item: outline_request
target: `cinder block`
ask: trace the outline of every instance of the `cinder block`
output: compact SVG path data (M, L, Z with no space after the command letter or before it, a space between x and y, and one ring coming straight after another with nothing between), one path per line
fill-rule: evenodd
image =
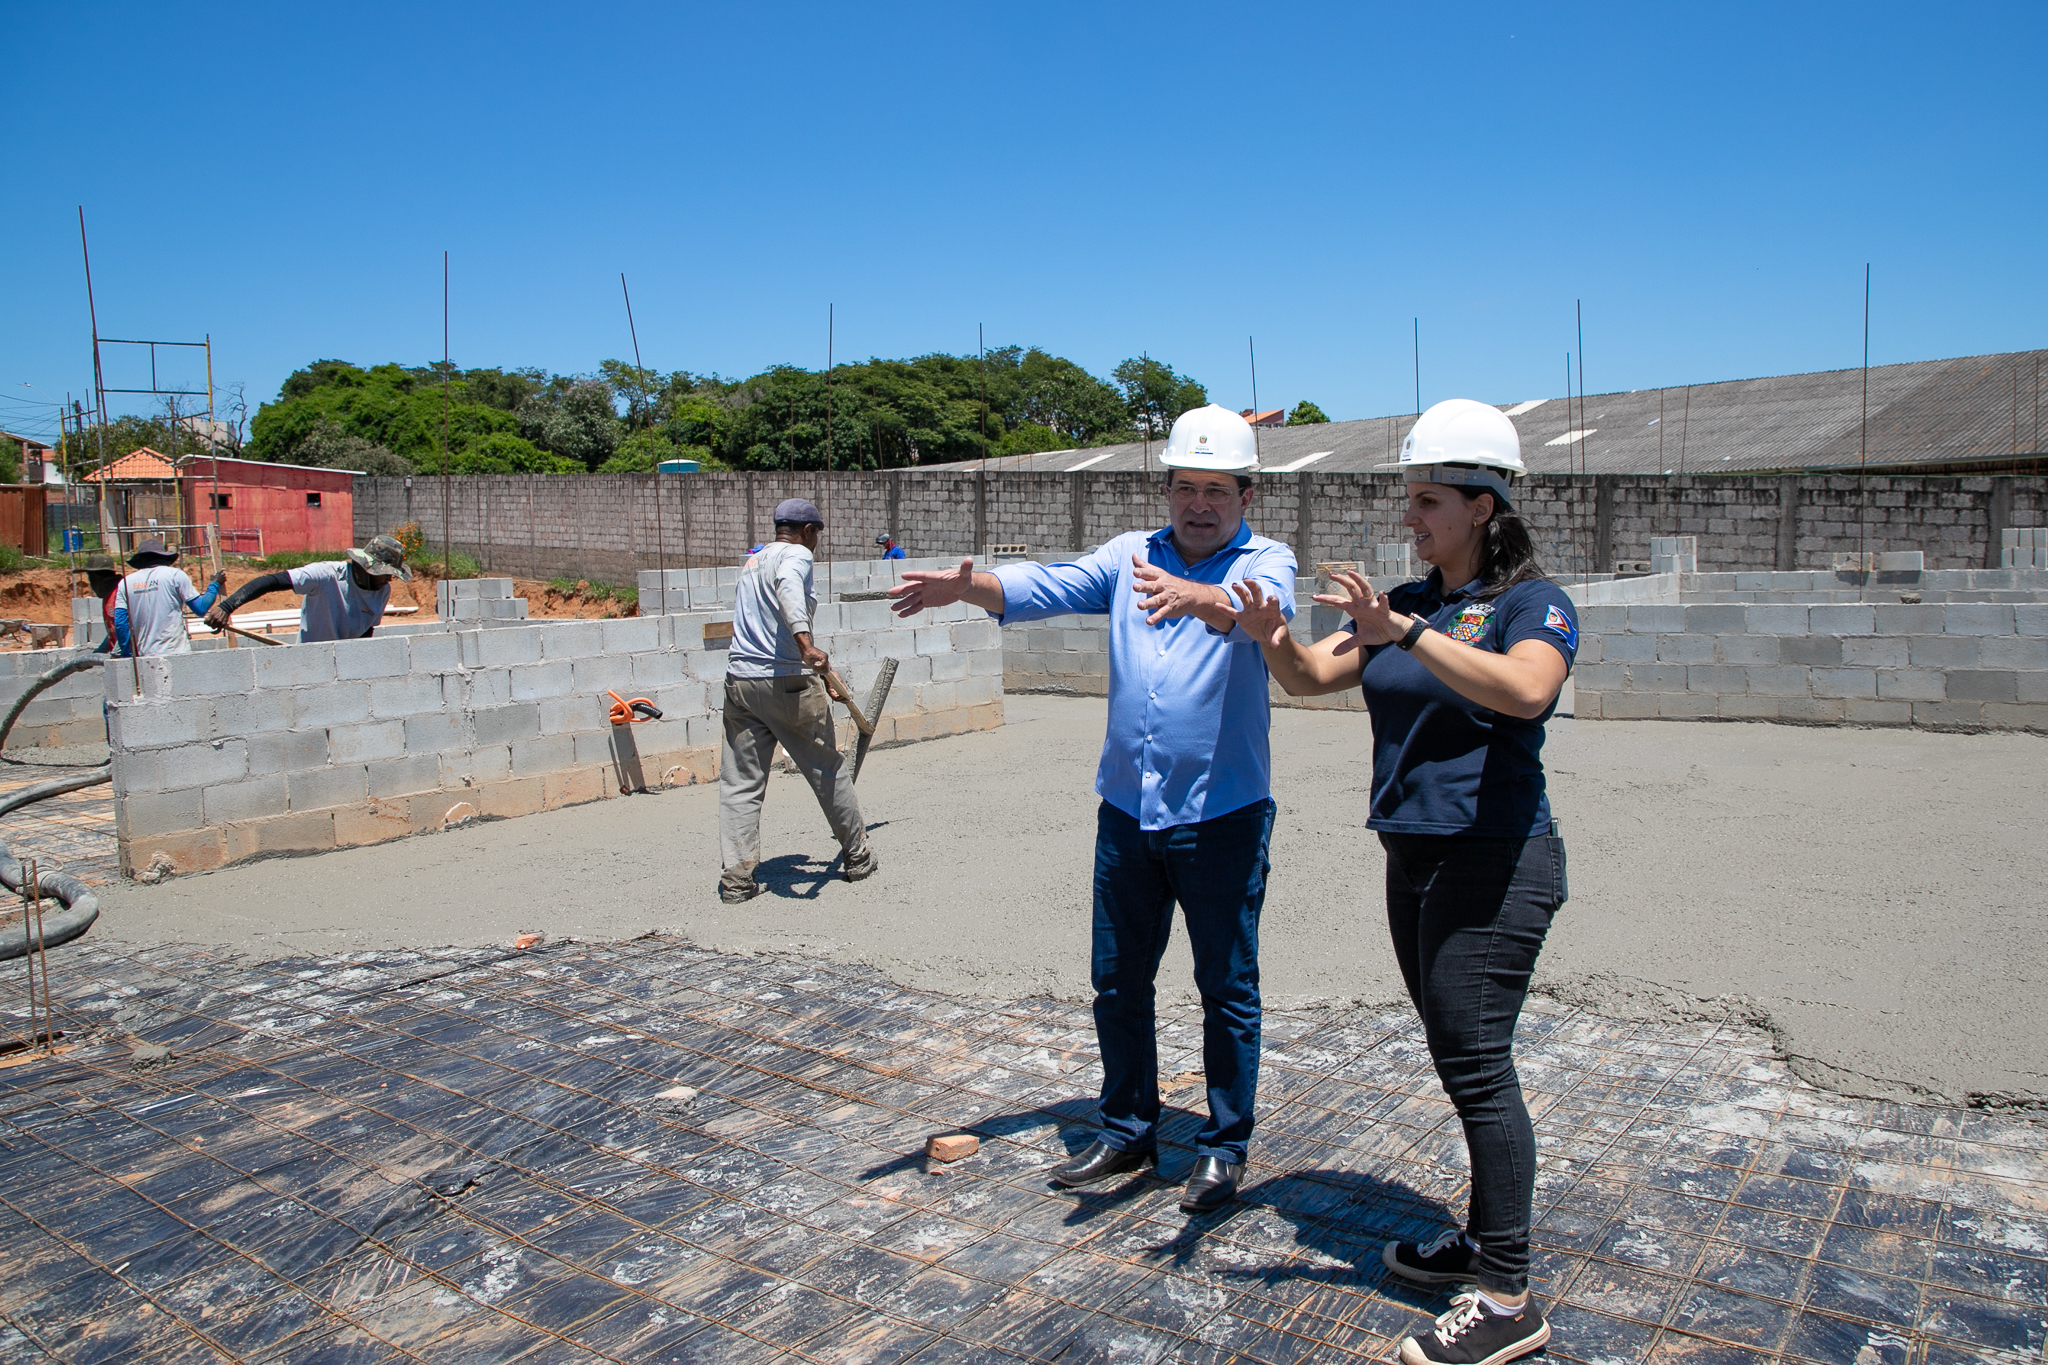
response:
M1803 698L1809 694L1808 671L1804 666L1783 665L1779 666L1755 666L1746 668L1747 690L1750 694L1786 698Z
M415 674L451 672L461 668L459 639L454 633L440 632L405 637L408 648L410 671Z
M1974 667L1979 663L1982 640L1988 637L1931 635L1906 637L1909 653L1909 662L1916 667L1948 669Z
M1687 691L1694 693L1745 693L1747 688L1747 670L1741 667L1708 665L1694 665L1687 668Z
M957 681L968 676L969 655L957 652L932 656L932 673L935 681Z
M1625 633L1600 636L1604 661L1616 663L1652 663L1657 661L1659 636L1644 634Z
M548 660L567 660L599 654L603 649L603 621L553 621L531 628L541 639L542 657Z
M496 817L514 817L538 813L543 809L544 790L541 777L529 777L493 782L476 790L474 798L480 813Z
M2036 603L2032 604L2015 604L2014 609L2016 634L2026 636L2048 636L2048 604Z
M573 679L570 665L567 660L514 667L510 671L511 694L513 701L528 701L565 695L573 690Z
M573 761L576 766L602 765L614 762L616 757L613 751L611 727L607 725L604 730L586 730L571 736Z
M1946 673L1938 669L1877 669L1877 696L1882 699L1912 702L1942 701L1946 698Z
M378 718L402 718L417 714L442 710L446 702L443 676L438 674L414 674L403 677L380 679L369 683L369 702L371 715Z
M1937 635L1943 632L1944 607L1940 605L1891 605L1882 604L1874 606L1874 631L1882 635Z
M211 696L250 691L255 685L254 668L251 661L252 650L215 650L166 656L164 662L168 666L169 694L174 697Z
M1713 717L1718 714L1717 699L1713 694L1689 693L1657 693L1658 715L1663 718L1684 719L1695 719Z
M1631 690L1638 692L1681 692L1687 689L1687 667L1680 665L1650 664L1628 665L1629 685Z
M1896 668L1908 666L1909 661L1908 646L1905 637L1853 636L1841 640L1843 664L1854 666Z
M331 761L336 764L362 763L399 757L405 752L403 722L396 720L384 720L353 726L335 727L328 730L328 745Z
M1645 719L1658 717L1658 706L1660 694L1647 692L1621 691L1609 691L1601 694L1601 710L1603 719Z
M1840 723L1846 714L1846 701L1839 698L1790 697L1779 700L1780 719L1808 723Z
M545 774L542 778L543 792L543 808L551 810L601 799L611 793L614 785L607 782L604 772L598 769L577 769Z
M1734 634L1714 636L1718 662L1730 665L1774 665L1780 661L1780 643L1784 636Z
M1685 627L1687 633L1715 635L1746 633L1746 607L1739 605L1694 605L1683 607Z
M962 679L955 683L957 704L964 708L974 708L995 702L1000 696L999 679L992 675L981 675Z
M1843 659L1842 639L1829 635L1809 635L1801 636L1787 635L1779 637L1781 663L1828 667L1840 666Z
M372 801L368 806L339 808L332 812L335 847L356 847L408 836L415 831L409 811L402 805Z
M184 744L212 737L213 701L201 698L197 699L134 703L114 708L109 717L110 741L118 747L139 748Z
M285 730L291 725L293 693L289 690L260 688L254 692L217 697L212 702L213 715L211 738L250 737Z
M1984 724L2002 729L2025 730L2040 733L2048 732L2048 705L2034 704L2009 705L1997 703L1986 703L1983 709Z
M516 740L535 738L540 734L540 703L521 702L503 706L486 708L470 713L476 743L484 745L509 744Z
M207 824L218 826L265 818L282 813L287 809L287 777L273 774L207 788L204 794L204 804Z
M2015 703L2018 699L2018 676L2013 670L1959 669L1946 673L1946 700L1953 701Z
M1846 702L1845 719L1852 724L1884 726L1902 726L1911 724L1912 706L1909 702L1851 699Z
M571 736L559 735L515 742L511 746L512 774L519 777L542 776L570 767L574 761L574 748Z
M511 758L509 745L479 747L473 750L451 750L440 755L441 774L439 786L450 793L465 788L478 788L489 783L508 779L511 774Z
M1957 702L1949 701L1927 702L1916 701L1913 705L1914 725L1932 728L1978 728L1984 723L1984 704L1980 702Z
M282 731L250 735L247 741L248 763L247 771L251 775L265 775L325 766L327 762L327 731L322 728L302 731Z
M622 654L653 650L660 647L658 622L654 619L629 618L620 620L601 622L601 649L606 654Z
M1751 605L1746 608L1747 634L1804 635L1809 631L1808 607L1803 605Z
M228 861L232 862L264 854L322 851L334 847L334 825L331 812L295 812L227 827L225 834Z
M409 672L410 652L408 640L402 636L382 639L370 638L335 642L335 656L338 680L353 680L402 676Z
M1944 633L1955 635L1975 635L1979 636L2013 634L2015 622L2013 606L2005 604L1956 603L1951 602L1942 608Z
M463 632L464 660L469 666L496 667L538 663L542 657L542 633L549 627L539 626L522 627L475 632L472 653L472 632Z
M631 655L598 655L574 660L570 665L572 693L601 697L608 690L616 690L630 698L634 679Z
M431 713L409 717L404 720L407 752L411 754L437 753L441 751L464 748L467 744L466 726L461 715L442 713Z
M126 838L162 836L201 828L205 824L201 790L194 787L173 791L130 795L121 799L122 831Z
M160 853L168 858L179 873L207 871L222 866L226 859L224 830L202 829L163 836L130 837L122 852L123 871L133 874L147 868Z
M1758 720L1775 719L1779 715L1780 698L1730 694L1724 693L1717 696L1717 714L1724 719L1741 719Z
M364 801L367 796L367 769L363 763L297 772L286 776L292 810L319 810Z
M1810 695L1821 698L1874 698L1876 694L1876 673L1871 669L1815 667L1809 671Z
M1983 667L2022 670L2048 669L2048 638L2023 636L2010 637L1979 637L1979 662Z
M293 728L300 729L355 724L371 719L368 682L350 681L294 689L290 695Z
M368 763L366 767L367 788L370 798L392 797L437 790L440 784L441 759L436 754L410 754L403 757Z
M606 726L609 706L608 699L598 696L572 694L535 703L538 708L538 727L535 733L505 737L505 743L515 738L527 738L560 734L572 734Z
M1924 551L1891 551L1879 553L1876 557L1876 570L1880 572L1922 572L1925 567Z
M1679 606L1661 605L1633 605L1626 608L1627 629L1630 633L1649 634L1677 634L1685 631L1685 609Z
M1604 663L1595 665L1580 665L1574 669L1573 675L1580 689L1601 692L1624 690L1628 685L1628 670L1622 664Z
M1809 630L1814 634L1853 635L1869 635L1874 629L1873 607L1866 605L1816 605L1809 608Z
M488 668L468 671L460 676L458 693L458 679L451 676L443 680L443 695L449 705L473 709L508 704L512 701L510 668Z
M337 680L336 644L331 641L274 647L253 647L232 652L253 663L255 685L274 688L314 685Z

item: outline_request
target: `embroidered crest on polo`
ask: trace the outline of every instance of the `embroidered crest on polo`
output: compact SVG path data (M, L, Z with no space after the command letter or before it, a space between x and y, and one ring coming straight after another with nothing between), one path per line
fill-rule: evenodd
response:
M1563 637L1568 647L1576 649L1576 628L1568 615L1555 604L1547 606L1544 626Z
M1469 645L1474 644L1483 636L1497 604L1492 602L1468 604L1461 609L1449 632L1452 639Z

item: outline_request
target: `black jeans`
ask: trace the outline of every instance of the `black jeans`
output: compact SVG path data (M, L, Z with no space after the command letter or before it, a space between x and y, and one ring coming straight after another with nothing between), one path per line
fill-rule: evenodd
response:
M1485 1288L1516 1295L1526 1289L1536 1156L1533 1131L1512 1057L1513 1034L1538 954L1556 911L1568 897L1564 843L1556 834L1522 839L1380 833L1386 860L1388 918L1397 960L1422 1021L1437 1075L1461 1119L1470 1157L1471 1191L1466 1233L1476 1243L1475 1274Z
M1252 1129L1261 1039L1258 932L1268 873L1267 850L1276 807L1269 798L1209 820L1152 831L1104 800L1098 810L1092 946L1094 1013L1104 1072L1100 1102L1104 1142L1121 1151L1152 1149L1161 1108L1155 1026L1155 977L1172 930L1174 904L1179 903L1189 932L1195 980L1203 1008L1204 1062L1209 1118L1196 1137L1197 1154L1244 1163Z

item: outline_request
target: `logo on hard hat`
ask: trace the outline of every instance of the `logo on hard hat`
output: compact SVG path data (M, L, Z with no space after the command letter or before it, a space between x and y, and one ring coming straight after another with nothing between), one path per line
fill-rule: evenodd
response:
M1209 441L1209 437L1205 435L1197 437L1197 444L1206 445Z

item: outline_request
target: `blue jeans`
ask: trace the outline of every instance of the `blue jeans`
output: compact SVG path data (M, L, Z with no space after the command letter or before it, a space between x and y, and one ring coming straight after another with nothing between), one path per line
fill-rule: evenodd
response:
M1155 976L1171 933L1175 902L1185 915L1204 1018L1204 1064L1210 1118L1196 1138L1197 1154L1243 1163L1252 1126L1261 1036L1257 933L1268 873L1267 849L1276 807L1269 798L1212 819L1155 831L1143 831L1136 819L1105 801L1099 806L1094 891L1092 974L1095 1019L1104 1072L1100 1104L1104 1143L1123 1151L1152 1149L1161 1108L1155 1030Z
M1536 1157L1533 1131L1512 1057L1513 1034L1538 954L1554 915L1568 896L1563 840L1555 834L1524 839L1380 833L1386 857L1387 914L1397 960L1422 1022L1437 1074L1461 1121L1470 1156L1471 1190L1466 1233L1476 1243L1475 1274L1485 1289L1514 1294L1526 1290Z

